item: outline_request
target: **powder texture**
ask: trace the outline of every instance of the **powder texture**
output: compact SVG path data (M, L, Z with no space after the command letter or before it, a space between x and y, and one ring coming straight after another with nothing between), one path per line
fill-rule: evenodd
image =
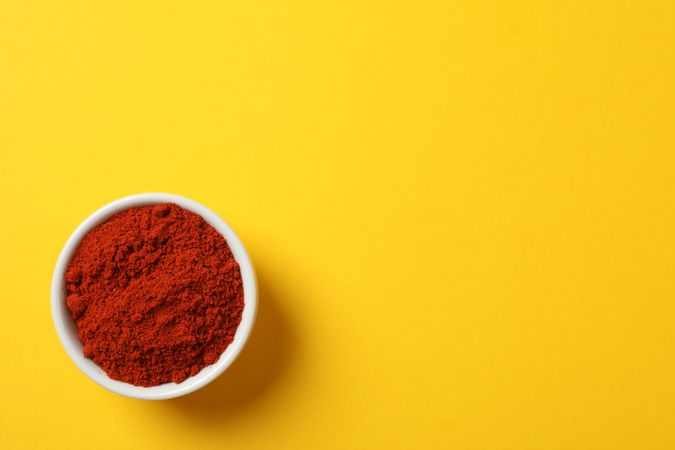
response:
M87 233L75 252L65 273L67 304L74 319L85 356L91 359L112 378L139 386L153 386L172 381L178 383L216 361L231 342L241 320L244 304L243 286L239 268L224 238L200 216L173 204L162 204L127 209Z

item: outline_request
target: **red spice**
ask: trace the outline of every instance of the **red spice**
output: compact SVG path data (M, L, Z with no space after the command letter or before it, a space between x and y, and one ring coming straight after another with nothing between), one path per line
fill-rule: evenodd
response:
M112 378L139 386L153 386L172 381L178 383L216 361L231 342L241 319L244 305L243 286L239 268L224 238L201 217L174 204L162 204L127 209L87 233L77 249L65 273L67 299L86 357L90 358Z

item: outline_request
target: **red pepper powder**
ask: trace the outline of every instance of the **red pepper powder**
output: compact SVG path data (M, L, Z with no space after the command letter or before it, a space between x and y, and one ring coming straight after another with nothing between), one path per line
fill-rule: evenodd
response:
M77 249L65 273L67 304L74 319L85 356L91 359L112 378L135 385L149 387L172 381L178 383L216 361L232 341L241 319L244 305L244 292L239 268L224 238L200 216L172 203L127 209L87 233Z

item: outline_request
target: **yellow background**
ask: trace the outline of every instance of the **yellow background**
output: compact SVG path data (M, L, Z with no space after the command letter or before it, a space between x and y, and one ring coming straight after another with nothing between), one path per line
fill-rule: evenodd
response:
M534 1L338 2L304 1L0 1L0 300L1 447L11 449L227 449L378 449L651 450L675 448L675 3L671 1L538 2ZM174 401L144 402L113 395L88 380L65 355L52 326L48 287L58 252L73 229L96 208L121 196L146 191L167 191L191 197L214 209L234 227L248 248L258 270L261 293L259 319L249 346L229 371L203 391Z

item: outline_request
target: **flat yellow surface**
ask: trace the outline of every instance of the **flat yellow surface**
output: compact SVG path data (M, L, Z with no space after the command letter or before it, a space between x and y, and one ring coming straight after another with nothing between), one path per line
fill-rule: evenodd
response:
M269 449L672 450L675 446L675 6L673 0L628 2L450 1L287 1L5 1L0 2L0 353L0 436L2 449ZM236 228L258 269L261 292L259 319L249 346L231 369L208 388L180 400L147 402L118 397L89 381L66 356L52 327L48 289L57 254L74 228L95 209L123 195L162 190L190 197L212 208Z

